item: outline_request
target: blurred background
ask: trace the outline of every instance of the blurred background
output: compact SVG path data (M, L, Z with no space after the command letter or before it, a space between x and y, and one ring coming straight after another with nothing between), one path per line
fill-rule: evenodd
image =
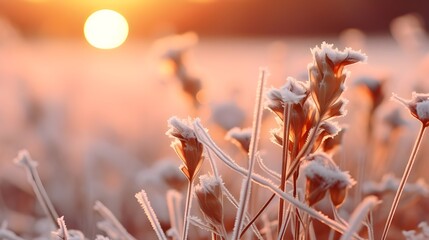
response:
M401 174L408 153L417 127L406 114L402 123L398 116L388 124L385 119L398 105L387 101L392 91L408 99L412 91L429 92L429 63L427 29L429 18L429 2L424 0L400 1L327 0L323 1L189 0L0 0L0 222L8 222L8 228L23 236L30 237L44 235L49 227L22 169L12 163L19 150L28 149L33 158L39 162L38 170L57 211L64 216L68 227L81 230L91 239L99 232L95 223L101 218L92 211L95 200L104 202L132 234L141 239L151 239L153 232L133 195L142 188L146 188L164 227L168 228L168 214L165 210L165 191L171 188L183 191L186 181L177 168L180 164L166 135L168 118L175 115L184 118L197 115L226 152L245 163L245 156L232 144L224 139L226 132L233 127L250 127L258 72L262 65L270 70L269 86L280 87L288 76L306 80L307 64L312 61L310 49L326 41L341 49L350 47L368 54L368 63L349 67L352 73L348 83L349 115L342 121L350 126L345 137L342 159L347 155L350 165L345 164L346 169L353 169L363 156L373 159L388 156L400 164L388 164L389 168L371 175L367 180L380 181L385 173ZM261 148L270 165L275 169L280 151L269 142L269 129L276 124L270 115L265 120ZM401 228L413 228L427 216L409 214L401 220ZM366 131L369 123L377 126L370 137L382 150L368 149ZM97 21L89 21L90 14L102 9L109 9L118 13L102 17ZM373 82L382 85L382 101L374 105ZM424 174L425 164L415 168L412 179L429 178ZM429 211L427 200L416 211ZM393 131L406 123L406 131ZM118 22L110 21L120 15Z
M426 23L428 19L429 10L427 1L422 0L408 1L401 1L394 4L387 0L373 1L362 1L354 0L346 2L338 0L316 1L274 1L268 2L253 0L249 1L239 0L179 0L175 1L167 0L128 0L124 1L106 0L77 1L67 0L61 1L49 0L17 0L0 2L2 16L17 28L23 35L31 37L49 37L82 38L82 27L87 17L93 12L101 8L108 8L118 11L125 16L131 26L130 37L135 38L149 37L160 34L165 31L173 31L182 32L192 30L203 36L251 36L255 37L268 36L302 35L309 36L324 34L337 34L347 28L357 28L369 33L388 33L390 22L396 17L412 12L419 14Z

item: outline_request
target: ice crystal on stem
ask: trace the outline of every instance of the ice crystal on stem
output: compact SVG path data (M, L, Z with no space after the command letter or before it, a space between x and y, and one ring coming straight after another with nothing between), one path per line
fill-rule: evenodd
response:
M180 168L188 180L188 187L186 196L186 200L184 218L182 239L187 239L190 211L192 203L193 181L198 172L201 167L203 158L202 154L203 152L203 146L198 140L196 134L194 130L190 119L186 120L180 120L176 117L171 117L168 122L170 129L165 133L169 136L174 139L171 145L183 163Z

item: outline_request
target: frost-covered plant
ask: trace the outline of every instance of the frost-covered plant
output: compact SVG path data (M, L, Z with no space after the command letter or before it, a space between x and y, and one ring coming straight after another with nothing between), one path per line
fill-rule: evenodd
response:
M345 89L345 81L350 72L344 70L344 67L354 63L366 61L366 56L359 51L355 51L347 47L344 51L339 51L338 49L334 49L332 44L328 44L324 42L320 47L316 46L312 50L314 62L309 66L310 86L313 98L318 110L319 116L321 119L336 116L337 112L333 111L341 108L343 104L340 100L341 95Z
M195 194L197 198L200 209L204 215L205 219L214 230L216 234L225 239L226 239L227 235L224 224L223 207L223 196L222 187L223 183L221 179L213 176L203 175L200 178L200 184L195 187Z
M348 189L352 187L356 182L351 177L348 172L341 171L332 159L326 154L320 152L310 155L303 164L302 171L307 180L306 193L306 199L311 206L323 198L327 191L329 191L331 200L336 207L340 206L344 201L346 197Z
M103 218L103 221L98 222L97 225L100 229L107 233L108 236L113 239L135 240L135 238L127 232L127 231L116 218L113 214L104 204L99 201L97 201L94 206L94 210L98 212Z
M420 181L414 184L405 184L407 180L425 129L429 124L429 94L414 94L410 101L393 96L408 108L412 115L420 121L422 126L401 182L392 177L383 178L380 183L363 182L363 178L358 178L363 195L349 190L356 183L348 172L343 159L338 165L333 155L341 144L345 128L334 120L345 115L346 100L343 95L348 74L344 66L367 60L364 54L347 48L342 52L325 42L311 50L313 62L308 65L309 79L301 82L289 76L280 88L265 89L267 70L261 70L256 94L253 127L246 129L234 128L228 132L227 139L237 144L248 156L248 164L243 168L215 143L199 119L180 119L174 116L168 120L167 136L172 139L171 145L182 163L179 168L185 177L177 178L176 174L158 174L154 181L189 182L185 196L179 191L183 184L174 184L176 189L167 191L167 206L171 224L160 221L149 200L153 200L144 189L135 194L159 240L187 240L204 233L188 231L190 223L210 233L212 240L263 239L279 239L310 240L322 238L319 229L321 224L330 231L329 239L375 239L373 211L380 203L378 197L398 189L390 211L382 239L386 237L402 192L423 195L428 193L426 182ZM57 230L50 235L51 239L86 239L81 232L67 229L63 217L58 218L35 170L36 162L32 161L27 152L20 152L17 162L26 167L30 181L45 212L57 226ZM282 149L277 162L266 164L264 152L258 148L264 106L273 113L277 124L276 129L272 130L272 142ZM108 208L100 202L96 202L94 208L104 219L96 224L108 237L97 235L96 240L115 239L135 239L119 222ZM373 103L371 111L379 107L383 98L381 85L367 80L363 84L371 91ZM185 73L182 55L186 49L179 47L165 56L176 62L176 75ZM234 195L238 193L222 180L221 173L217 166L217 160L230 169L226 179L233 183L242 182L238 202ZM403 232L408 239L423 239L428 236L427 225L422 223L419 230ZM19 236L8 230L4 224L0 229L0 239L22 240ZM328 203L334 215L325 213L323 198L329 193ZM391 119L392 127L398 127L404 123L395 117ZM191 212L193 197L197 201L200 211ZM210 163L211 171L202 171L204 162ZM250 207L259 205L259 200L265 200L259 211ZM269 203L278 199L278 204L273 208ZM200 177L200 183L194 186L196 177ZM258 198L252 198L250 194L256 192ZM259 163L260 169L254 169L255 163ZM145 170L143 176L152 170ZM230 216L235 214L235 222ZM276 164L282 167L272 168Z
M429 126L429 94L425 94L413 92L412 94L412 98L409 100L404 99L399 97L395 94L393 94L393 98L401 103L406 107L407 107L411 114L418 120L422 123L423 127L425 127Z
M426 223L428 222L422 222L418 225L419 229L418 230L414 230L404 231L402 232L404 236L405 236L407 240L422 240L429 239L429 225Z
M166 134L174 139L171 145L183 163L180 168L188 180L188 188L186 198L186 202L184 218L182 238L187 239L188 230L189 222L188 220L190 212L192 198L193 186L193 182L198 172L201 167L203 160L203 145L199 141L192 127L190 119L186 120L181 120L176 117L171 117L168 122L170 127Z
M61 217L57 219L57 220L59 227L60 228L56 231L53 231L51 234L51 240L85 240L85 238L82 232L75 230L68 230L65 223L64 218L64 216Z
M17 164L25 168L27 172L27 177L30 184L32 185L34 193L36 194L37 198L43 209L45 213L51 220L54 226L59 227L57 220L59 217L51 201L48 196L39 176L38 172L36 168L38 164L31 157L27 150L21 150L18 154L17 158L13 161Z
M158 239L163 240L167 240L167 238L165 234L162 229L157 217L151 206L150 202L145 191L143 190L135 194L135 196L145 212L151 224L157 235Z
M388 232L401 196L408 178L411 172L411 170L414 164L419 147L420 147L423 136L426 129L429 125L429 94L421 94L413 92L411 100L406 100L401 98L394 94L393 98L401 103L406 107L407 107L413 117L420 121L421 125L420 129L413 148L406 166L400 183L398 189L396 193L384 228L382 238L380 239L384 240L387 238Z
M239 129L238 127L234 127L236 128L233 128L227 132L226 139L229 140L235 144L239 147L246 153L250 152L249 151L250 144L251 138L251 128Z
M291 78L287 79L285 85L278 89L272 89L267 94L267 108L271 110L280 120L280 128L273 131L273 141L283 148L280 189L285 192L286 181L293 175L293 194L297 198L297 181L299 174L299 168L304 158L309 154L316 151L323 143L326 139L332 138L342 130L331 119L345 115L344 105L348 102L341 96L345 88L345 81L349 73L343 69L347 65L366 60L366 56L360 52L355 51L348 48L342 51L333 48L333 44L328 44L324 42L321 46L317 46L311 50L313 57L313 62L308 66L309 76L308 82L301 82ZM278 217L279 221L279 230L284 222L283 219L284 214L283 200L280 200ZM295 223L296 227L295 237L299 235L300 228L299 217L299 212L297 210ZM280 238L284 234L279 232ZM271 197L268 201L272 201Z

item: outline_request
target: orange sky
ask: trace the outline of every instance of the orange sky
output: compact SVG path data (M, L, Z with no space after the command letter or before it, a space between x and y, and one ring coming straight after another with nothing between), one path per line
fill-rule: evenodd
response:
M27 36L82 37L82 27L87 17L96 10L106 8L117 10L127 18L130 25L130 38L145 36L156 36L167 31L174 31L178 32L193 31L203 35L282 35L295 34L314 35L326 33L335 34L347 28L359 28L365 31L376 32L387 32L391 20L396 17L407 13L414 12L420 14L425 21L429 22L429 1L398 1L386 8L386 4L392 0L351 0L347 1L341 0L307 1L279 0L272 1L256 0L215 0L202 4L202 0L2 0L0 4L0 15L7 19Z

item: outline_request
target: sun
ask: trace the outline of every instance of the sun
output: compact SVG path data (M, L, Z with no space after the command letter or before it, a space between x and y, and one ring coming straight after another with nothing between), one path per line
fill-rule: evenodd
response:
M125 42L127 38L129 30L127 20L119 13L115 11L107 9L103 9L95 12L90 15L87 19L84 25L84 33L85 37L89 44L97 48L102 49L110 49L118 47Z

